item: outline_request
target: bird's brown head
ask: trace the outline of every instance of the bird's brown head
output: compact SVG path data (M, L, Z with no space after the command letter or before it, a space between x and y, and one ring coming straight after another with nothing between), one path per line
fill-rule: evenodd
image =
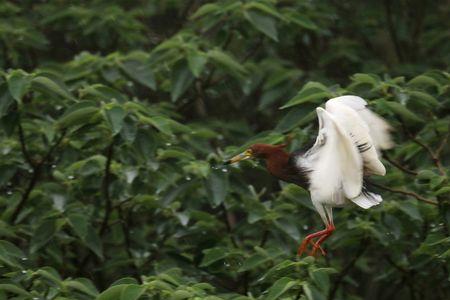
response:
M281 150L286 146L285 144L277 145L263 144L257 143L259 144L254 144L248 148L248 149L225 162L225 164L231 164L244 160L251 158L265 159L269 158L272 154L278 153Z

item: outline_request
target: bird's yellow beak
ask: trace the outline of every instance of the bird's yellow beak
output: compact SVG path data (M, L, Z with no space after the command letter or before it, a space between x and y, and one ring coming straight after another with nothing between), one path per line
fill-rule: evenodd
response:
M244 160L248 159L253 157L253 153L251 149L247 149L247 150L237 155L226 161L225 162L224 164L231 164Z

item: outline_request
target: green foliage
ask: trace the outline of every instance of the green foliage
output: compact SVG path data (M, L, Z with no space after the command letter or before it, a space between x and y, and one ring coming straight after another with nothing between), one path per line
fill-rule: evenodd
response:
M450 87L448 21L449 6L445 3L370 1L155 1L42 1L3 1L0 6L0 299L438 299L449 299L450 196L449 167ZM328 256L296 258L296 248L305 235L324 226L312 206L307 192L298 186L278 182L258 164L248 160L237 166L223 167L221 162L254 142L281 143L287 134L292 141L288 150L307 148L316 135L315 108L331 97L353 93L367 99L371 108L391 122L396 146L383 155L387 176L371 178L371 188L384 196L384 203L367 211L351 206L336 211L336 233L324 244Z

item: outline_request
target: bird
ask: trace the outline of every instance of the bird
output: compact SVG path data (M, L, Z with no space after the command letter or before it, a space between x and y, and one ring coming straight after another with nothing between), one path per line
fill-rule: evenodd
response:
M319 251L323 255L327 254L320 245L336 230L333 220L333 208L345 206L352 203L366 210L381 203L383 197L368 190L366 180L371 175L385 176L386 170L380 159L381 150L392 148L393 144L390 133L392 129L388 122L368 108L367 103L363 98L353 95L346 95L330 99L325 104L325 108L317 107L318 127L317 137L312 147L305 151L299 150L289 153L285 150L287 145L253 144L248 149L226 161L225 164L231 164L251 158L264 160L268 172L280 180L300 186L308 191L313 205L325 225L324 229L306 236L298 248L297 255L302 257L310 244L312 248L308 253L314 257Z

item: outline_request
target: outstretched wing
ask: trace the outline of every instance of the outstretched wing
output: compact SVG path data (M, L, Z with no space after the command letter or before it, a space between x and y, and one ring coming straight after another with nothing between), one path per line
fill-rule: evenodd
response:
M329 195L337 195L342 188L346 197L350 199L356 197L361 193L362 187L363 169L362 158L358 151L358 149L344 127L336 120L334 116L320 107L316 109L319 121L319 132L314 146L305 154L311 169L310 182L312 188L317 188L317 193L324 196L325 199Z
M363 208L367 208L379 204L382 200L380 196L369 192L363 187L363 174L370 174L384 175L386 171L378 156L378 149L385 149L392 145L389 135L389 125L381 118L366 108L367 103L362 98L354 96L343 96L326 101L326 110L317 107L317 113L319 121L319 132L315 143L305 156L305 161L300 164L306 165L311 169L310 178L310 185L311 193L322 201L330 201L335 204L341 204L340 195L342 191L344 196Z
M330 100L326 102L326 109L337 121L345 130L357 147L362 157L365 172L369 174L385 175L386 171L378 156L378 149L385 149L392 145L389 134L389 125L380 117L366 108L367 102L358 96L342 96Z
M373 141L373 143L376 149L382 149L380 150L388 149L393 147L393 143L391 139L390 134L391 126L382 118L368 109L366 101L360 97L351 95L347 95L330 99L326 104L326 108L328 111L328 107L335 104L344 105L356 111L362 120L365 122L369 129L369 133Z

